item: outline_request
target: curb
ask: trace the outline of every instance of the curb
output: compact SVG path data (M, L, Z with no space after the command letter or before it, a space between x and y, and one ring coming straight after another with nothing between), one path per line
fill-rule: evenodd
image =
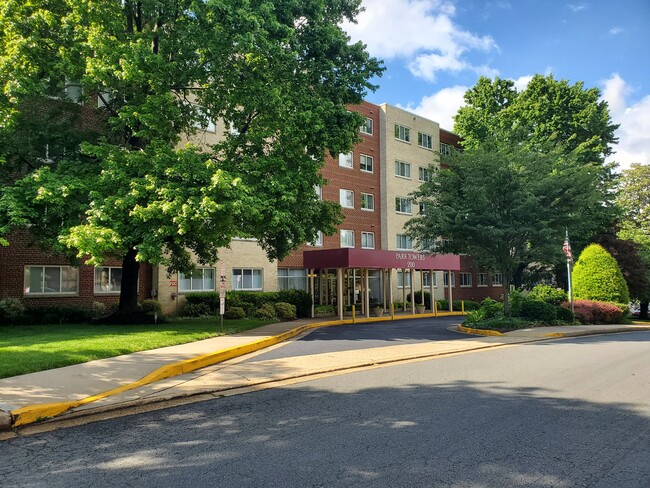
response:
M138 380L101 393L83 398L79 400L29 405L7 412L10 421L7 423L7 415L0 415L0 431L24 426L55 417L75 408L149 384L168 378L192 372L198 369L213 365L278 344L309 330L324 327L372 322L389 321L395 317L356 318L323 322L317 322L297 327L283 333L240 346L232 347L163 366L155 370ZM445 312L436 314L416 314L400 316L398 320L443 316L465 315L461 312Z
M469 334L487 336L501 336L505 334L494 330L484 329L478 329L467 327L459 324L458 328L460 331Z

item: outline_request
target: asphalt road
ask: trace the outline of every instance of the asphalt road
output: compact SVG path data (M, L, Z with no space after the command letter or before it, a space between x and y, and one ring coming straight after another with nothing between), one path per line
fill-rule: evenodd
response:
M309 381L288 386L18 438L0 442L0 487L221 487L473 487L647 488L650 484L650 333L641 332L548 341L389 366Z
M448 330L450 326L455 326L462 322L463 317L457 316L401 320L353 324L319 328L314 330L307 335L297 340L284 343L279 347L246 360L251 362L282 358L340 351L353 350L436 341L466 339L468 335Z

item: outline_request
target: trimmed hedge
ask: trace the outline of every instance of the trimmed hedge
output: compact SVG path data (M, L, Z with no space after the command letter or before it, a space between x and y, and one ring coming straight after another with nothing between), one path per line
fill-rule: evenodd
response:
M623 311L619 307L612 303L587 300L574 300L575 317L583 324L610 324L619 322L623 315ZM570 311L571 305L568 301L561 305Z
M247 316L251 317L255 315L260 307L265 304L287 303L296 307L296 317L309 317L311 314L311 308L312 302L310 294L300 290L291 289L275 292L259 292L235 290L226 292L226 303L227 307L241 307L245 312ZM189 293L185 295L187 305L192 305L203 304L200 308L202 311L206 305L209 311L208 314L217 314L220 302L218 293L214 292L202 292L200 293ZM195 312L196 307L190 307L190 311Z
M629 297L627 284L615 259L601 246L597 244L592 244L584 249L575 265L572 275L573 283L573 291L575 298L603 302L629 303Z
M532 290L528 296L533 299L540 300L544 302L549 303L556 306L560 306L564 302L568 300L567 292L559 288L555 288L547 285L536 285Z

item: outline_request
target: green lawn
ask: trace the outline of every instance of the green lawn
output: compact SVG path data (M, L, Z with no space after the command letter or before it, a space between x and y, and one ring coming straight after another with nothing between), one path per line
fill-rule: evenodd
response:
M164 324L152 325L101 325L79 324L4 326L0 327L0 378L40 371L145 350L195 341L221 335L219 322L214 318L178 320ZM267 320L242 319L224 321L224 334L231 334L265 325L272 322Z

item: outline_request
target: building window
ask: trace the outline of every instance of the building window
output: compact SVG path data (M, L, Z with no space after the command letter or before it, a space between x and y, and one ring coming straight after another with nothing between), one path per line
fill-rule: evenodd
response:
M431 135L419 132L418 135L418 145L423 148L432 149L432 140L433 140Z
M472 277L471 273L460 272L460 286L463 287L471 287L472 285Z
M445 287L449 286L449 273L445 272L444 271L443 277L444 275L443 282L443 283ZM452 287L454 287L456 286L455 281L455 273L453 272L451 273L452 281Z
M452 151L452 146L448 144L440 142L440 154L446 156L451 155Z
M360 154L360 170L364 172L367 172L372 173L373 171L373 157L364 154Z
M341 229L340 232L340 246L342 247L351 248L355 247L355 238L353 230L349 230Z
M320 185L316 185L314 186L315 192L319 200L321 200L323 199L322 192L322 188Z
M281 290L295 289L297 290L308 291L307 274L307 270L301 269L278 268L278 289Z
M354 208L354 192L350 190L342 189L340 189L340 205L345 208Z
M203 107L198 106L194 106L195 110L195 118L193 122L193 127L209 132L216 132L216 126L215 122L211 119L206 111Z
M419 214L424 216L426 213L427 206L425 203L421 202L419 204Z
M487 286L488 278L487 273L477 273L477 286L479 287L483 287Z
M361 209L363 210L374 211L374 195L371 194L361 193Z
M70 266L26 266L24 273L24 289L26 295L49 294L74 294L78 293L78 281L79 283L78 269Z
M437 288L437 276L435 272L433 273L432 273L428 271L422 273L423 286L426 287L430 287L431 285L431 277L433 274L433 286Z
M419 181L422 182L427 182L431 181L431 174L428 168L423 167L419 167Z
M361 126L360 131L365 134L372 135L373 133L373 120L370 118L366 118L364 122Z
M372 232L362 232L361 235L361 247L365 249L374 249L375 247L374 233Z
M214 268L195 268L191 274L187 275L183 273L179 273L179 291L184 292L188 292L215 291L215 279L214 281L215 272Z
M316 237L314 241L309 245L313 246L317 246L322 247L323 245L323 234L321 231L317 231Z
M94 293L119 293L121 289L122 271L122 267L96 267L94 273Z
M418 249L422 251L432 251L436 248L436 243L434 239L424 238L425 239L420 239L418 242Z
M412 214L412 200L409 198L400 197L396 197L395 202L395 208L397 213Z
M395 175L400 177L407 178L411 179L411 164L406 162L400 161L395 161Z
M401 270L397 270L397 284L398 288L402 288L405 286L408 288L412 287L411 286L411 276L409 271L405 272L404 274Z
M396 124L394 126L394 130L395 138L402 141L411 143L410 142L410 128L407 127L402 125Z
M494 273L492 276L492 285L495 286L503 286L503 278L502 273Z
M413 248L412 244L412 240L409 236L402 234L397 234L396 237L396 246L398 250L412 250Z
M263 269L238 268L232 270L232 290L263 290Z
M343 153L339 154L339 166L350 168L353 168L353 154L351 151L350 153L344 154Z

